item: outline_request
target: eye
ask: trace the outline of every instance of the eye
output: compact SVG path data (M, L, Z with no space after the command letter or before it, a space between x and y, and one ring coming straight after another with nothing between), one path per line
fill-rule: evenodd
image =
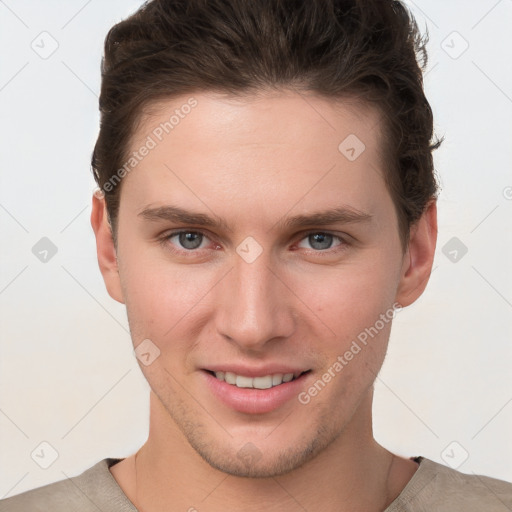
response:
M312 248L316 251L324 251L333 248L333 245L336 240L340 243L334 245L334 248L344 244L344 240L337 236L329 233L323 232L311 232L306 235L297 246L304 248ZM310 245L310 247L304 246L305 242Z
M165 237L168 242L182 250L193 251L193 250L202 248L208 244L202 244L208 239L203 233L195 231L180 231L169 234Z

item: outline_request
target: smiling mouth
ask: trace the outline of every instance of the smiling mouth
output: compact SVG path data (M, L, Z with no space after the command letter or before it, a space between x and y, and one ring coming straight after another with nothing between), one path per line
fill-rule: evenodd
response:
M250 388L263 390L272 388L293 381L310 372L310 370L302 372L284 374L280 373L257 377L249 377L235 374L231 372L224 372L220 371L216 372L205 370L210 374L217 378L219 380L240 388Z

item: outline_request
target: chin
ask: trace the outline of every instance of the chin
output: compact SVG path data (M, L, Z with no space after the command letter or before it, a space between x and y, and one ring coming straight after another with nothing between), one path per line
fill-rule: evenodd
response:
M224 473L241 478L270 478L284 475L298 469L323 449L319 447L318 439L313 439L309 445L299 448L294 447L278 453L261 452L253 443L248 442L238 451L234 450L229 454L211 445L207 448L192 446L201 457L212 467Z
M285 447L284 442L272 443L266 438L252 442L248 439L245 443L237 441L233 438L213 439L202 428L187 430L182 430L190 445L200 457L212 467L228 475L244 478L271 478L287 474L299 468L322 452L337 438L338 434L328 430L324 427L309 428L302 435L302 439L297 441L287 435L286 439L291 445Z

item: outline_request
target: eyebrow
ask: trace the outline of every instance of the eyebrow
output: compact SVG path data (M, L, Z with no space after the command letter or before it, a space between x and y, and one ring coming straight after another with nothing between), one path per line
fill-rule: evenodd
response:
M191 211L175 206L167 205L169 206L156 207L154 208L148 207L142 210L138 215L149 221L159 221L161 220L185 224L192 224L207 227L219 227L227 231L231 231L226 221L222 218L217 216L211 217L205 214Z
M270 229L271 230L277 227L284 229L294 229L303 228L309 226L321 226L338 223L345 224L366 222L370 221L373 215L356 209L352 207L344 206L325 210L283 218L275 223ZM218 216L209 216L205 214L188 210L176 206L169 205L158 207L146 207L137 215L149 221L166 221L184 224L196 225L213 228L221 228L227 231L232 231L226 220Z

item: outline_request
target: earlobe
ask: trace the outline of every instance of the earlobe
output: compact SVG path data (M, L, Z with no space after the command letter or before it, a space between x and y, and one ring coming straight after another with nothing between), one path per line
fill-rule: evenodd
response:
M407 251L404 257L404 261L399 285L397 291L396 301L404 307L409 305L416 301L421 295L425 289L431 274L437 239L437 208L436 201L434 198L428 205L421 217L411 228L410 239Z
M124 301L120 279L115 245L113 239L111 228L108 218L104 197L94 193L92 201L91 223L95 236L96 240L98 264L104 280L109 295L118 302L124 303Z

